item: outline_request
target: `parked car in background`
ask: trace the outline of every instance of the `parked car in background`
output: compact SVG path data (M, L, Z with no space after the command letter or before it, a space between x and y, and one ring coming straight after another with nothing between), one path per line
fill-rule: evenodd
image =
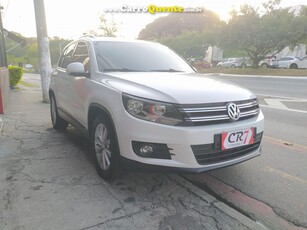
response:
M288 68L292 67L292 68L296 65L290 65L293 63L299 60L299 59L300 58L291 56L285 56L287 57L283 57L279 59L278 60L279 64L278 68Z
M209 68L213 67L212 66L211 62L209 60L205 59L200 59L202 60L198 60L194 61L192 65L196 67Z
M252 67L253 62L252 61L250 57L240 57L242 58L238 58L239 62L239 67L241 68Z
M306 69L307 67L307 56L303 57L305 58L299 59L290 64L290 69Z
M31 64L24 64L23 67L26 72L34 72L35 70L34 66Z
M238 58L226 58L224 59L216 65L218 66L216 67L223 68L239 68L240 66L240 62Z
M271 57L267 57L263 60L259 62L259 66L263 67L264 68L278 68L279 64L277 58L274 56L269 56Z

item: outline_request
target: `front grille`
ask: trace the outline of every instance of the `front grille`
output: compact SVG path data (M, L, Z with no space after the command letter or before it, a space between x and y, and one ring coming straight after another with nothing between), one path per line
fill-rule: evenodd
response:
M229 118L227 110L227 106L230 102L223 102L221 103L211 103L196 105L182 105L178 110L182 115L187 126L188 125L198 126L203 125L214 124L230 122L233 121ZM234 101L231 103L234 103L239 107L240 111L240 116L239 120L242 120L250 118L259 114L260 111L258 102L256 98L248 100L240 101Z
M217 163L241 157L250 153L258 149L260 145L263 133L262 132L255 135L254 142L253 144L235 148L226 150L221 150L220 143L215 143L202 145L192 145L191 147L198 164L203 165ZM218 135L215 139L219 141L220 142L220 136L222 135Z

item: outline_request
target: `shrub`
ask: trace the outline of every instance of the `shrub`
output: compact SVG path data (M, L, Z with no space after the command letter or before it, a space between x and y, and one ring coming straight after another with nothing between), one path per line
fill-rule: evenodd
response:
M10 86L16 86L21 79L24 71L23 72L23 68L15 66L10 66L8 67L9 73L9 78Z

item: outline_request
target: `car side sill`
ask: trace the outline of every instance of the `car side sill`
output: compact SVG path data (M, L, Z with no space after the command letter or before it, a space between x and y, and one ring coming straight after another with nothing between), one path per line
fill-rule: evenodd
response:
M58 112L60 116L61 117L68 122L74 127L80 131L82 132L82 134L89 138L89 133L86 127L84 126L69 113L62 108L58 107Z

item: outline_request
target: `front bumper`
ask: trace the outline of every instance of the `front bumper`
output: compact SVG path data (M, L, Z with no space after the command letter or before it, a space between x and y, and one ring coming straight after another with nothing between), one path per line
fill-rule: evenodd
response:
M225 132L247 129L255 126L257 134L262 133L264 129L264 123L262 111L257 116L250 119L229 123L203 126L187 127L168 126L142 120L133 117L125 111L121 111L121 115L115 116L116 131L118 139L119 148L123 163L130 168L134 168L138 165L143 165L142 168L163 168L167 171L200 172L224 167L242 162L248 160L261 154L260 151L261 143L259 140L259 145L244 154L213 163L199 164L193 151L192 146L206 145L215 144L214 136ZM166 144L170 151L171 155L171 159L146 158L137 155L133 149L132 144L133 141L141 142Z

